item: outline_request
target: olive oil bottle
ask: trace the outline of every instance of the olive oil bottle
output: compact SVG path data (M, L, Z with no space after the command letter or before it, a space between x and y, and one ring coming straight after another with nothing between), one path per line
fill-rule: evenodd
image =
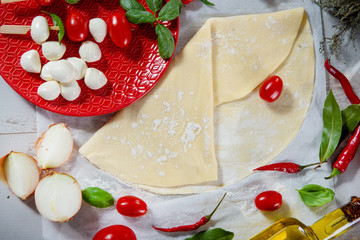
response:
M305 225L296 219L292 218L286 218L279 221L250 239L251 240L324 240L333 239L346 231L360 221L360 198L353 196L350 202L342 207L328 214L310 226Z

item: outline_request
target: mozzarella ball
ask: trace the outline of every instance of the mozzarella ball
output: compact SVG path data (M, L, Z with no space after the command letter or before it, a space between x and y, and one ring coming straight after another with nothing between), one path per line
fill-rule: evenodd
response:
M49 41L42 44L42 52L45 58L50 61L58 60L62 58L66 50L66 46L63 43L59 44L59 42L55 41Z
M29 50L22 55L20 60L20 64L23 69L28 72L35 73L40 73L41 69L41 63L39 53L35 50Z
M93 37L96 42L100 43L103 41L107 34L107 25L105 21L103 19L99 18L94 18L89 21L89 30Z
M62 83L60 84L61 94L66 100L71 101L72 101L78 98L80 94L81 90L81 89L77 81L72 81L68 83Z
M50 32L48 22L45 17L41 16L37 16L32 20L31 27L31 32L30 30L31 37L36 43L40 45L41 44L47 40L50 34Z
M47 63L42 67L42 69L40 75L41 78L46 81L54 80L51 73L51 69L55 62L51 62L51 61Z
M60 85L58 82L54 81L49 81L42 83L39 87L37 91L38 95L40 95L43 99L51 101L51 100L55 100L60 94Z
M75 70L72 64L69 62L65 60L61 60L54 62L50 70L53 79L61 83L65 83L73 81L75 81Z
M102 53L101 55L101 51L98 45L95 43L91 41L86 41L82 43L79 50L80 57L85 61L91 63L91 62L95 62L101 59Z
M65 59L72 64L75 70L75 80L80 80L80 79L84 78L87 69L87 65L85 61L79 58L75 57L72 57Z
M96 90L101 88L107 83L107 79L103 72L100 71L100 70L93 68L88 68L86 72L84 80L86 85L86 86L93 90Z

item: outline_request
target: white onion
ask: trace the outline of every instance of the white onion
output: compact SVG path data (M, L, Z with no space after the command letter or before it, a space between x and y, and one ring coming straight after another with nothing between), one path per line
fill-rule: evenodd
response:
M27 154L18 152L12 152L2 158L0 162L1 167L0 167L2 175L2 180L8 185L10 189L15 195L24 200L28 198L34 192L37 185L39 181L40 174L40 170L35 159Z
M79 211L82 201L82 195L80 187L77 181L71 176L67 174L63 173L51 172L49 175L42 179L40 181L36 188L35 193L35 203L37 208L41 215L51 221L60 222L65 222L71 220L75 214Z
M52 168L56 168L60 166L70 159L73 149L74 144L72 135L70 131L64 123L58 123L50 126L47 131L45 131L37 141L35 147L38 162L41 168L45 169Z

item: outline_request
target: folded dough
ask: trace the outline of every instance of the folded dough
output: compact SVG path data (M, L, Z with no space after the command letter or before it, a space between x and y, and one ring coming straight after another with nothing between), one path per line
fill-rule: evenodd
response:
M151 92L137 102L120 111L88 140L80 149L80 153L96 166L131 184L160 193L185 193L206 190L240 180L250 174L249 164L255 167L273 160L290 142L299 130L310 104L313 89L314 71L314 51L311 29L303 8L299 8L275 13L209 19L173 61L160 81ZM277 74L281 76L285 84L282 96L275 102L270 104L260 99L257 93L257 86L270 74ZM205 183L210 187L200 188L191 185Z

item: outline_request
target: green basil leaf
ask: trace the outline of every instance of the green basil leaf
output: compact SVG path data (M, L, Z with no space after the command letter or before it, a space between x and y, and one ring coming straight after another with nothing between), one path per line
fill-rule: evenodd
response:
M215 228L213 229L201 232L198 233L189 238L184 239L186 240L232 240L234 237L234 233L230 232L220 228Z
M76 4L81 0L64 0L70 4Z
M59 44L61 44L61 40L62 40L65 34L65 28L63 23L60 17L55 14L44 11L41 12L43 12L50 15L53 20L53 22L54 26L58 26L59 27L58 34L58 38Z
M173 36L170 30L162 24L158 23L156 26L155 30L158 37L158 47L160 56L164 59L169 59L172 55L175 49L175 44Z
M343 126L342 130L342 134L345 135L346 135L354 130L360 121L360 104L353 104L342 110L341 115L342 113L342 126Z
M141 10L135 9L131 9L126 12L126 16L128 20L132 23L136 24L153 23L155 22L155 18L153 14L149 12Z
M301 189L297 190L299 194L301 199L307 206L314 207L321 206L330 202L334 199L335 194L332 189L322 187L322 186L314 184L310 184L305 186Z
M214 6L216 5L212 3L207 0L201 0L203 3L209 6Z
M136 0L120 0L120 4L123 9L127 11L133 9L141 10L145 11L145 9L143 5L141 4Z
M163 6L159 13L158 18L162 21L169 21L174 19L177 18L180 14L182 7L182 5L181 0L171 0Z
M326 161L332 154L335 150L338 145L341 136L342 126L342 121L341 112L338 104L331 90L325 101L323 111L323 125L322 138L319 155L321 163L322 162Z
M98 208L106 208L112 206L114 203L114 199L112 195L106 191L102 189L95 187L88 187L82 191L82 196L83 200L89 204Z
M147 6L148 4L149 9L155 13L161 9L163 2L163 0L146 0Z

